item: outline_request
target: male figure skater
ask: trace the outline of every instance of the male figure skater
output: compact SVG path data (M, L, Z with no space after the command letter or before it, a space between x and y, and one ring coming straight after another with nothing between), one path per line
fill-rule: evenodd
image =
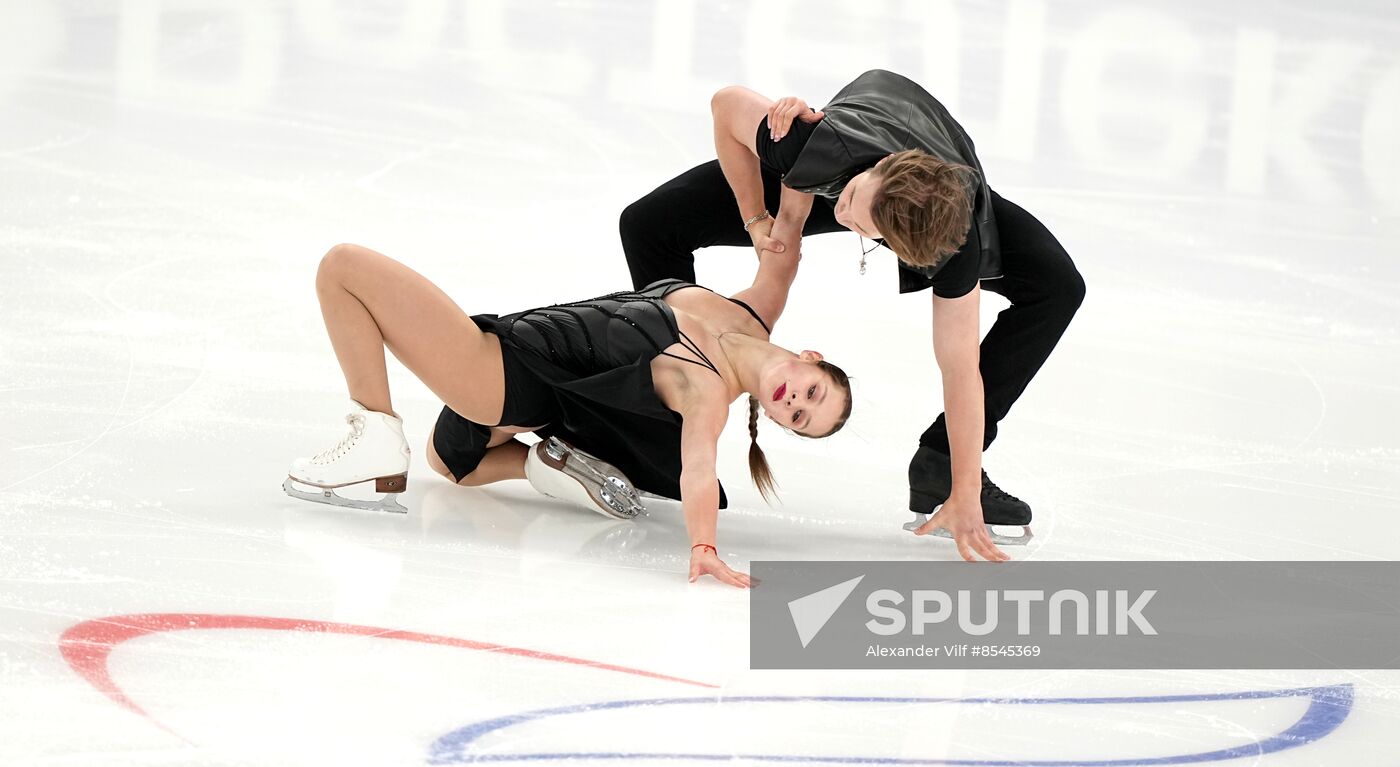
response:
M910 511L932 517L914 531L920 535L943 530L955 539L962 558L1008 559L994 544L986 524L1028 524L1031 507L997 487L982 470L981 454L995 438L998 424L1051 353L1084 298L1085 285L1066 251L1039 220L990 189L970 138L938 101L909 78L874 69L844 87L822 111L811 110L803 100L789 97L775 102L740 86L725 87L712 98L717 158L670 180L624 210L620 220L621 240L635 286L640 287L665 277L694 280L694 250L715 245L752 245L767 268L774 259L784 268L771 271L790 286L799 262L801 236L849 229L891 248L899 259L899 293L930 290L934 352L942 377L945 412L924 432L909 467ZM979 302L983 288L1010 300L979 347Z

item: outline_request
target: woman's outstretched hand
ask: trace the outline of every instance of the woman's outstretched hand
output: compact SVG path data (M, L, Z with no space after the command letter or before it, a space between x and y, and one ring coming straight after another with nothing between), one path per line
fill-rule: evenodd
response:
M804 100L796 97L785 97L776 101L770 106L768 114L768 122L770 129L770 138L775 142L779 141L786 136L794 118L807 123L814 123L819 121L824 117L824 113L819 111L813 111Z
M689 573L689 582L696 582L701 576L710 575L722 582L740 588L750 588L753 584L748 574L731 569L708 547L692 549Z

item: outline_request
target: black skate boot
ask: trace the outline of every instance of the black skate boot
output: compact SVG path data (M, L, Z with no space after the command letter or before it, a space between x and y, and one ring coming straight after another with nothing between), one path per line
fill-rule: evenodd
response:
M913 530L925 523L937 507L945 502L951 493L951 461L948 455L927 446L920 446L911 462L909 469L910 497L909 510L915 513L915 521L905 525L906 529ZM1027 503L1001 490L982 470L980 499L985 523L989 525L1011 525L1024 527L1024 536L1014 537L992 533L993 542L1003 545L1023 545L1032 537L1028 526L1032 518L1032 509Z

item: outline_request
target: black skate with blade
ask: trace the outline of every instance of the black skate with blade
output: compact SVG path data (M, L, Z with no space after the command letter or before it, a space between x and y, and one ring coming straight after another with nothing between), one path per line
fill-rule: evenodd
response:
M904 528L911 531L923 525L936 510L952 494L951 459L947 454L926 446L920 446L911 462L909 469L910 498L909 509L916 515L914 521L906 524ZM993 541L1001 545L1023 545L1032 537L1028 526L1032 518L1032 509L1027 503L1000 489L983 469L980 499L985 524L1021 526L1024 531L1023 537L1006 536L990 531ZM940 529L937 533L947 537L946 532Z

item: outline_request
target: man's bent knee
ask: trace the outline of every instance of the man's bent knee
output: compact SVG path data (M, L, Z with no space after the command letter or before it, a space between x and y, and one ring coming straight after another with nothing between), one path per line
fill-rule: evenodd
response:
M1070 278L1066 282L1064 289L1064 301L1072 315L1082 304L1086 295L1086 284L1082 277L1075 269Z
M619 216L619 232L625 248L629 243L635 242L638 237L644 234L648 227L648 221L653 217L648 214L648 209L652 207L651 194L628 205Z

